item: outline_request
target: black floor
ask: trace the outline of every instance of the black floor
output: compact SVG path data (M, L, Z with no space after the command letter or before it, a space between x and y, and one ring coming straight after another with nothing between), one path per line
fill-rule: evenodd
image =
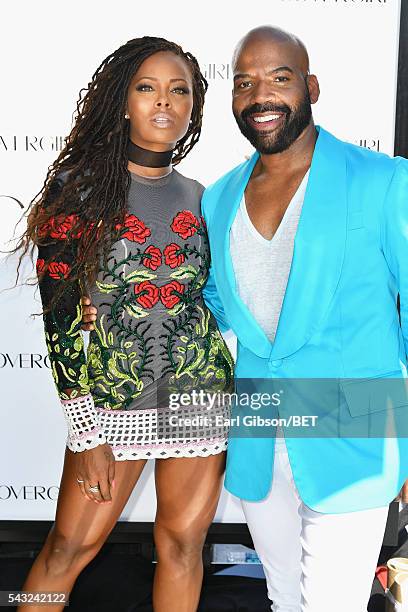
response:
M154 565L143 556L140 546L136 544L106 544L95 559L89 564L78 578L70 598L69 612L152 612L151 593ZM199 612L270 612L270 604L267 599L264 580L238 577L213 575L223 567L218 565L206 567ZM0 545L0 590L19 590L30 567L39 549L39 545L6 543ZM408 539L406 529L400 529L398 546L382 548L378 564L382 564L395 555L408 557ZM372 593L368 608L368 612L385 612L385 602L381 585L374 579ZM351 550L350 562L355 563ZM10 611L15 609L8 607L0 609ZM339 590L346 587L339 582ZM176 603L173 612L178 612Z

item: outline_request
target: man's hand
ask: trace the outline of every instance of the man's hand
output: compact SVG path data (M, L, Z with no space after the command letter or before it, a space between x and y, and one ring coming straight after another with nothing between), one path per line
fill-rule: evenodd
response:
M396 501L400 501L404 503L408 503L408 480L406 480L400 492L396 498L395 499Z
M86 296L81 296L80 300L82 307L82 322L81 329L85 331L90 331L94 329L93 321L97 320L96 319L97 311L96 307L92 306L90 298Z

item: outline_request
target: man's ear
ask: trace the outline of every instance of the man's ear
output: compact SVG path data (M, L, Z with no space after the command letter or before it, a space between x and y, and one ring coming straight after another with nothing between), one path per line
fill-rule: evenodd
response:
M320 95L320 88L318 80L316 75L312 74L311 74L306 77L311 103L311 104L315 104L318 100Z

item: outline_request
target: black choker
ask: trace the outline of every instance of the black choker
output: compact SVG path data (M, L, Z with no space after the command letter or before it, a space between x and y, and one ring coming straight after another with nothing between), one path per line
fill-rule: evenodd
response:
M158 152L145 149L135 144L129 138L128 145L128 159L132 162L139 165L154 168L160 168L169 166L171 162L174 150L174 149L162 152Z

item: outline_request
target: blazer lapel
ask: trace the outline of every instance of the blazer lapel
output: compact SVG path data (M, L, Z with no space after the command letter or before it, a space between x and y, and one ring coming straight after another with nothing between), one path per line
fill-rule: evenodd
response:
M300 349L318 328L328 308L339 281L344 257L346 234L347 200L346 195L346 162L342 142L317 125L319 133L314 152L302 210L295 239L292 263L274 343L270 341L238 294L230 251L230 229L253 169L259 157L259 153L255 152L250 159L231 174L219 196L219 204L217 208L217 226L210 231L211 250L217 262L214 268L217 286L233 330L242 344L260 357L278 359L286 357Z
M241 165L231 176L225 185L219 200L219 205L217 209L217 226L210 231L211 250L217 262L214 268L214 272L219 293L225 306L232 329L242 344L261 357L269 357L272 348L272 344L246 305L239 296L236 285L236 280L230 252L230 229L235 217L245 189L260 153L256 151L248 161Z
M343 143L319 126L319 135L316 143L303 205L295 239L292 263L275 339L271 355L273 359L285 357L299 350L309 339L318 328L329 307L340 278L345 251L347 208L346 185L346 163Z

